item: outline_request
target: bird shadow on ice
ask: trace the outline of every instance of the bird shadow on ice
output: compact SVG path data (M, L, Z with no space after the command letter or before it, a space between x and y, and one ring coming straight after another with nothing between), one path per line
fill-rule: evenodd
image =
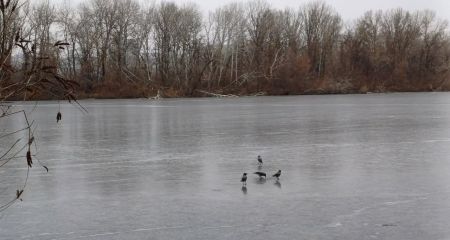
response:
M243 194L246 195L247 193L247 187L246 186L242 186L241 191L242 189Z
M281 189L282 188L281 181L280 183L277 179L276 182L274 184L275 186Z
M255 178L255 183L258 184L262 184L266 183L266 179L261 177L256 179Z

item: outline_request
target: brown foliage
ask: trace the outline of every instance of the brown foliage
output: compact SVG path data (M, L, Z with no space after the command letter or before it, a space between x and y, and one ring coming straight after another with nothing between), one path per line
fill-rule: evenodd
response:
M36 86L32 90L28 86L23 90L28 98L57 98L36 87L41 83L56 84L62 93L74 83L80 83L83 96L103 98L143 97L155 95L157 90L174 92L167 95L190 96L198 94L199 89L225 94L250 94L262 91L272 94L293 94L331 92L339 93L377 91L426 91L447 89L448 71L450 60L450 40L447 23L437 18L433 12L427 11L410 12L400 9L373 12L369 11L344 30L341 17L331 6L319 1L304 4L297 10L276 10L264 1L253 1L246 4L229 4L215 10L205 17L195 5L180 5L165 2L145 8L135 0L125 1L107 1L87 0L79 8L56 10L45 4L33 5L33 22L39 23L29 36L10 35L12 40L22 52L25 60L20 68L28 71L4 77L2 84L12 85L19 79L26 79L33 69L41 71L32 80ZM64 39L57 41L49 30L53 25L63 29ZM13 66L9 57L2 69L10 73L16 72L20 67ZM59 76L69 77L77 82L60 83Z

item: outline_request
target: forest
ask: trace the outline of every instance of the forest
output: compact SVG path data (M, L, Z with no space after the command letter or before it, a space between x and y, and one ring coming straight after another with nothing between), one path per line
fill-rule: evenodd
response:
M7 99L9 91L17 91L14 86L25 86L24 99L51 99L57 96L38 88L50 82L65 89L76 85L77 96L71 96L72 92L65 91L67 98L118 98L151 97L157 94L165 97L204 96L210 93L224 95L270 95L425 91L449 91L450 40L448 22L437 17L435 12L425 10L413 12L402 9L368 11L357 19L347 21L331 6L324 2L316 1L300 5L295 9L275 9L267 2L258 0L244 3L231 3L204 14L195 3L183 5L167 2L144 4L134 0L87 0L77 6L67 4L51 4L47 1L0 0L0 97Z

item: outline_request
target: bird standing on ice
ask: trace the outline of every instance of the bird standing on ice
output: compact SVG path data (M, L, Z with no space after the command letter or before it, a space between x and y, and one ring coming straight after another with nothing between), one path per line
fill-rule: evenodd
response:
M262 165L263 163L262 158L259 154L257 158L259 165Z
M279 178L281 175L281 170L279 170L273 175L272 176L277 178L278 181L279 179Z
M255 172L253 173L257 175L261 178L263 177L266 178L266 173L262 172Z
M247 177L247 173L243 173L243 175L241 179L241 181L243 184L243 186L246 186Z
M62 120L62 116L61 112L58 112L56 117L57 123Z

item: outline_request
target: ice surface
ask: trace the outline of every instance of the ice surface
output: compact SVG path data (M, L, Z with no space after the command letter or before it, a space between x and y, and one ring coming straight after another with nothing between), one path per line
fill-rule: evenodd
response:
M50 168L49 174L35 164L23 200L0 214L0 239L268 239L411 239L450 239L450 113L450 93L427 94L373 94L369 95L274 97L215 99L133 100L87 100L80 103L90 111L85 115L72 105L61 105L62 123L56 124L57 102L41 102L32 115L38 125L37 133L38 158ZM26 175L25 162L13 162L0 171L1 182L0 199L9 199ZM273 174L279 169L283 170L280 181L268 177L265 182L252 173L258 170ZM246 190L240 181L243 172L249 173ZM6 123L7 128L20 127L19 120ZM265 165L258 169L257 154L262 156Z

